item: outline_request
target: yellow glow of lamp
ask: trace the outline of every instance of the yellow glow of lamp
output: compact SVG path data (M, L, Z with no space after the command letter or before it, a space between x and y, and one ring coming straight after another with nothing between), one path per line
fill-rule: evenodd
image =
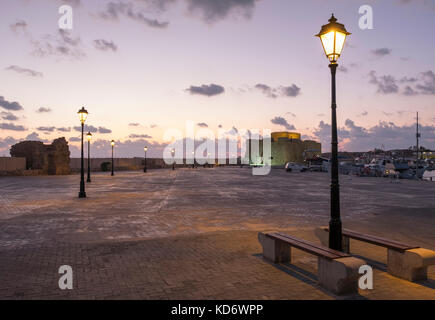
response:
M83 107L81 107L83 108L78 111L79 118L81 123L84 124L87 118L88 114L87 110Z
M145 153L146 151L147 153L148 148L146 145L144 148Z
M88 141L91 141L92 137L92 136L91 132L88 132L86 136Z
M327 57L331 63L336 63L341 54L347 36L352 34L348 32L343 24L337 23L337 20L332 13L332 15L328 24L322 26L321 31L316 36L320 38L323 48Z
M111 140L111 146L113 147L115 145L115 141L113 140Z

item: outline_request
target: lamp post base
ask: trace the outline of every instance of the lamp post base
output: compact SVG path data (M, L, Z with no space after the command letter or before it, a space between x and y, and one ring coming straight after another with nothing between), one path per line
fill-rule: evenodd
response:
M78 193L78 197L81 198L86 198L86 192L82 192L82 191Z
M89 177L86 182L91 182L91 179Z
M144 167L143 172L146 173L147 171L147 169L148 168Z

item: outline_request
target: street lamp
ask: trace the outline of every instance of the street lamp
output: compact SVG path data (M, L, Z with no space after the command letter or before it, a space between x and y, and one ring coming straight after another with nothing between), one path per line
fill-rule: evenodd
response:
M114 149L115 141L113 140L111 140L112 154L112 161L111 176L114 176Z
M143 170L145 174L147 171L147 152L148 148L146 145L144 148L145 157L144 155L144 170Z
M87 110L83 107L78 111L79 118L81 123L81 173L80 188L79 195L78 193L79 198L85 198L86 196L85 188L84 175L84 152L83 148L84 132L84 124L87 118L88 114Z
M87 178L87 182L91 182L90 174L91 170L91 166L90 153L90 144L92 137L92 136L91 132L88 132L86 136L87 136L88 144L88 165Z
M172 170L175 170L175 158L174 160L175 149L172 149L171 152L173 159L174 162L173 163Z
M192 155L193 161L192 168L195 168L195 151L192 151Z
M337 61L341 54L346 38L350 33L346 31L344 24L337 23L337 19L332 14L328 24L322 26L321 31L316 36L320 38L325 54L330 62L329 67L331 71L331 84L332 90L331 101L332 99L331 107L332 111L331 120L331 183L330 187L331 191L331 209L329 227L329 248L342 251L342 226L340 216L339 182L338 173L338 141L337 132L336 109L336 85L335 81L336 71L338 66Z

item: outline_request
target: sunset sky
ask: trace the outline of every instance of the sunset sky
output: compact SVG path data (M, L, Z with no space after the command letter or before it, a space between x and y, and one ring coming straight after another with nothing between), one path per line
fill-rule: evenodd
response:
M385 149L406 148L415 144L415 112L419 112L423 146L435 149L435 1L424 0L342 1L307 0L303 1L271 0L131 0L106 1L81 0L1 0L0 36L2 43L0 54L0 156L9 156L10 145L25 139L47 141L63 136L69 140L72 156L78 156L79 119L76 112L83 106L90 112L87 123L93 132L95 143L94 156L108 156L110 151L109 140L117 140L118 156L142 156L144 144L149 145L149 156L161 157L164 131L171 128L184 129L185 121L194 121L199 127L218 128L289 130L302 133L303 137L322 141L324 151L329 151L330 135L330 72L319 39L314 37L333 13L351 34L340 58L337 79L338 120L341 151L366 151L384 145ZM59 8L63 3L73 6L73 30L63 31L58 29ZM374 30L360 30L358 22L360 5L372 5L374 16Z

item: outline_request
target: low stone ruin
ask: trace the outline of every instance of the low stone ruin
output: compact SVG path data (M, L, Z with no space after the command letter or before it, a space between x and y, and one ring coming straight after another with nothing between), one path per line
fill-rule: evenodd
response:
M20 142L12 146L10 151L11 157L22 157L26 158L26 170L36 170L40 172L40 174L55 175L65 175L70 174L70 153L68 143L64 137L53 140L53 144L45 144L39 141L26 141Z

